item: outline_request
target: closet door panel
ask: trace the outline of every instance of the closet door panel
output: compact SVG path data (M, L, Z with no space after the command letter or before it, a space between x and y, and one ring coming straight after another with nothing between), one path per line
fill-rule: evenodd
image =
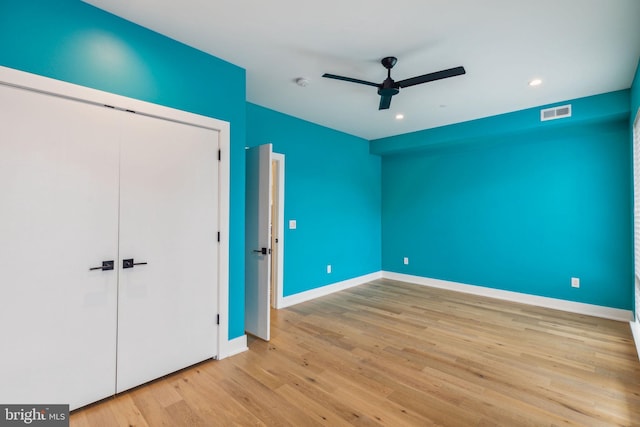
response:
M117 271L88 270L107 260L117 260L118 206L118 137L114 123L118 113L109 109L16 88L0 85L0 275L0 325L3 343L0 349L0 403L69 403L72 409L114 394L115 372Z
M216 354L217 275L218 187L218 133L211 130L128 113L127 121L122 127L124 138L121 161L120 214L120 261L117 390L122 391L209 358ZM135 263L147 263L123 269L122 259L133 259Z

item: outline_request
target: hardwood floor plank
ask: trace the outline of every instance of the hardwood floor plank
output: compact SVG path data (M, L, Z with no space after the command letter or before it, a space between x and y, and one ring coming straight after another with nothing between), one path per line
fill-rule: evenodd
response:
M381 395L361 385L360 381L352 380L329 370L323 374L324 379L336 385L334 397L343 402L351 402L352 406L358 408L371 420L386 426L424 425L428 425L429 421L402 405L388 399L386 395ZM353 421L353 425L361 425L361 415L354 412L353 415L357 417Z
M125 426L150 427L147 420L133 400L132 397L135 392L130 393L126 393L115 397L109 406L109 408L114 416L117 425Z
M295 387L286 384L276 390L277 395L282 397L294 407L299 408L311 419L323 425L336 426L347 426L354 425L346 419L342 418L342 413L337 409L332 397L327 395L321 400L317 401ZM298 383L298 385L306 383L303 380ZM349 411L350 419L353 414Z
M147 385L146 391L150 393L153 397L164 408L165 408L183 400L183 398L178 392L175 387L167 386L168 382L175 376L173 375L165 378L166 381L159 381L153 382Z
M144 392L140 393L132 393L132 397L133 403L138 409L148 425L154 427L172 427L169 414L166 410L154 397L151 393Z
M342 426L635 426L640 425L640 365L629 326L625 323L382 279L272 313L270 343L249 337L249 351L221 361L208 361L94 405L72 412L72 427L99 426Z
M244 405L230 399L231 395L220 381L212 381L209 374L211 366L216 362L207 362L198 367L181 372L180 375L168 382L168 386L176 389L183 399L200 418L210 425L229 425L240 421L245 425L261 425L260 420L248 411Z

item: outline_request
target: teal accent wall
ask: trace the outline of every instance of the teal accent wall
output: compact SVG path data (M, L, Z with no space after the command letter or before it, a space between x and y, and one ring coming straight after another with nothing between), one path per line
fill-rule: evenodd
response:
M245 70L226 62L76 0L1 0L0 5L0 65L191 112L231 122L230 254L229 339L244 335L244 232L245 128L246 115Z
M382 266L384 270L622 309L631 309L632 272L631 221L631 175L629 125L629 90L569 101L573 106L573 118L541 123L537 108L414 133L372 142L372 151L382 153ZM570 277L580 277L580 289L570 288ZM410 265L403 265L403 257L409 257Z
M381 266L381 221L380 214L381 192L380 174L381 158L370 154L368 141L277 112L248 102L247 107L247 140L250 147L272 142L274 152L285 154L285 228L284 295L287 296L344 280L379 271ZM290 230L287 223L292 219L297 220L297 229ZM326 274L326 264L332 264L332 274Z

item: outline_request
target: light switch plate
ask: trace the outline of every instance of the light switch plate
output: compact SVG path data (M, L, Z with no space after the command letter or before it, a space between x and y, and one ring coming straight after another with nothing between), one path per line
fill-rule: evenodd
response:
M297 228L297 224L296 220L289 220L289 229L295 229Z

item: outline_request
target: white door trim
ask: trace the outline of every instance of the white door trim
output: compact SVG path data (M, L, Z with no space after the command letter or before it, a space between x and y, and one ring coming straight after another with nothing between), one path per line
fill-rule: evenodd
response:
M639 213L640 193L638 186L640 183L640 159L638 155L640 142L640 107L635 113L632 130L632 147L633 169L633 192L634 196L633 217L634 255L634 281L633 279L634 295L633 318L630 322L630 324L638 356L640 359L640 267L639 263L640 257L640 231L639 227L640 223Z
M97 105L110 106L118 109L135 111L136 113L192 125L199 126L218 131L220 148L222 154L219 166L219 219L220 241L218 261L218 277L219 281L218 292L218 312L212 314L212 321L218 313L220 318L217 354L212 354L212 357L222 359L235 350L228 337L228 328L229 260L229 195L230 151L230 124L224 121L155 104L78 85L5 67L0 66L0 84L16 87Z
M275 309L285 308L284 301L283 287L284 279L284 232L285 228L284 226L285 172L285 155L273 152L272 159L278 163L278 213L278 224L277 228L278 232L277 238L279 244L273 249L277 251L277 280L274 285L275 293Z

